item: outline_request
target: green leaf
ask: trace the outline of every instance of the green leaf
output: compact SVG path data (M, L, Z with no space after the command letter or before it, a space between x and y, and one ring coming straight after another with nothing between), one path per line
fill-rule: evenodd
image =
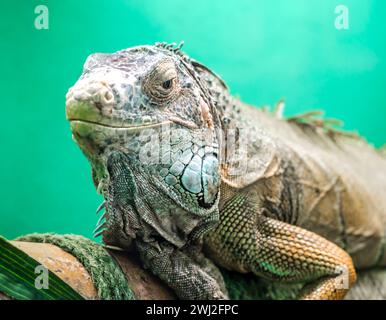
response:
M40 274L39 272L35 273L36 267L40 266L41 264L0 236L0 291L12 298L22 300L83 300L84 298L56 275L50 271L48 271L48 289L38 289L35 285L35 280Z

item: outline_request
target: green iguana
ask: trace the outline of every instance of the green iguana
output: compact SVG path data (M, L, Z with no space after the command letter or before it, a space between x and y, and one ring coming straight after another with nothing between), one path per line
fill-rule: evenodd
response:
M335 122L318 118L319 112L312 112L286 119L282 117L282 101L273 113L247 105L231 95L225 83L208 68L183 54L179 46L159 43L153 46L139 46L109 54L93 54L88 57L81 77L68 92L66 98L66 113L75 140L91 163L93 180L105 200L99 209L106 209L95 231L97 236L102 234L105 244L122 248L136 247L144 265L171 287L181 299L227 299L228 295L220 272L216 265L243 273L252 273L267 279L283 282L307 282L299 297L306 299L342 299L357 279L355 270L386 266L385 243L386 219L386 157L364 141L334 128Z

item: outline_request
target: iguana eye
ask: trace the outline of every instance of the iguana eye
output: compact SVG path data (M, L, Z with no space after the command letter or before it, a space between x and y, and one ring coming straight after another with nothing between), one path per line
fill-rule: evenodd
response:
M169 79L171 80L168 80L164 82L163 81L162 87L165 89L170 89L172 87L172 83L173 79Z
M180 90L178 81L178 77L176 68L172 60L163 60L151 71L145 79L143 85L143 90L154 102L163 103L169 102L173 100L177 97Z

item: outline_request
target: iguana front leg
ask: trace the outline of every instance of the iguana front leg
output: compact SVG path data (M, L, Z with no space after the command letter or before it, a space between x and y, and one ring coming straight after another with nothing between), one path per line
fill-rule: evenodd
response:
M213 299L227 299L228 296L222 276L217 267L209 260L204 257L201 252L197 251L195 247L191 247L183 249L179 249L164 241L158 242L146 242L141 240L136 242L138 250L145 267L149 269L175 291L175 292L180 299L196 300Z
M314 233L293 225L288 224L265 216L257 212L256 206L250 204L247 196L239 195L228 202L220 212L220 223L206 236L205 241L207 254L215 260L225 268L242 272L251 272L271 280L305 282L310 284L305 286L300 298L307 299L342 299L356 280L356 273L350 256L343 250L333 243Z
M356 279L356 273L350 256L343 250L336 245L322 237L314 233L290 224L289 224L262 216L259 219L259 224L257 240L258 242L258 249L256 253L256 259L257 267L255 272L260 273L269 278L278 280L291 281L313 281L304 288L300 298L305 299L325 299L332 300L343 299L345 295L352 286Z

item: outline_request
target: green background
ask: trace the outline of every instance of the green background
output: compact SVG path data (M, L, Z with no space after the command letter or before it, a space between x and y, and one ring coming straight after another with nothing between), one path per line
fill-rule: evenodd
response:
M83 62L91 52L110 52L140 44L152 44L158 41L177 42L185 40L184 50L190 55L215 70L244 101L257 105L274 104L279 98L286 98L286 115L317 108L325 108L327 116L344 119L346 129L356 129L371 142L378 146L386 142L386 96L385 92L386 62L386 1L318 0L182 1L122 1L18 1L2 0L0 6L0 69L1 111L0 134L1 151L0 166L0 234L11 238L28 232L44 232L75 233L90 236L96 221L95 210L102 199L96 195L92 182L88 163L72 140L64 109L65 93L80 75ZM334 26L334 8L343 2L350 9L350 30L337 31ZM35 5L44 4L49 7L49 30L34 29Z

